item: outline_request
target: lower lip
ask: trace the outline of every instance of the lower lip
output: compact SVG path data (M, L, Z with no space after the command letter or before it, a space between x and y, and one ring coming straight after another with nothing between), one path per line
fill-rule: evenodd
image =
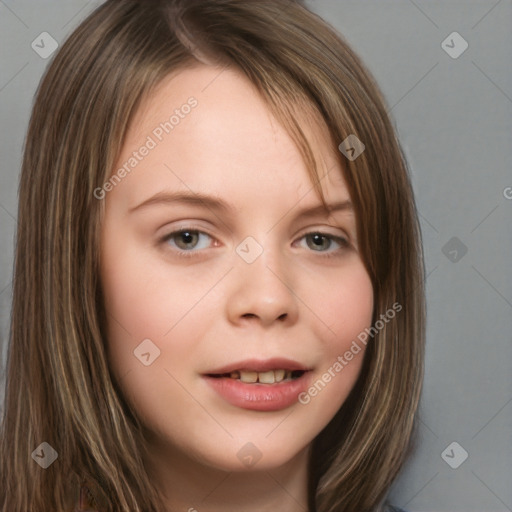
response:
M245 383L239 380L226 377L219 378L203 376L207 383L222 397L232 405L243 409L259 411L277 411L289 407L298 401L298 395L306 390L308 386L309 376L310 372L308 371L298 378L294 380L272 384L262 384L258 383L252 384Z

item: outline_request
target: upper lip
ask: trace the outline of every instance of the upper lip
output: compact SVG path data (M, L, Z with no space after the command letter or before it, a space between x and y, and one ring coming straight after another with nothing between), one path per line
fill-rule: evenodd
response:
M299 370L308 371L312 369L296 361L285 358L272 358L267 360L250 359L231 363L207 372L206 375L229 373L235 371L251 371L262 372L279 369L290 370Z

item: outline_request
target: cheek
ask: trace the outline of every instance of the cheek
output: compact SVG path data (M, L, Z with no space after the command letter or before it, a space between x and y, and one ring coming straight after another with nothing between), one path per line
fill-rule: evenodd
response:
M202 283L188 282L181 277L178 269L174 269L161 258L155 258L153 253L139 243L132 233L113 229L106 229L103 238L101 276L109 325L114 335L110 339L115 343L121 337L134 343L146 338L159 340L168 334L179 320L186 316L192 305L200 299L200 294L208 283L206 278Z
M107 320L107 342L109 363L126 396L141 403L140 411L150 406L160 399L154 391L165 385L168 398L172 399L173 388L179 394L179 385L172 379L171 375L180 381L186 372L197 365L200 342L211 327L218 309L213 308L211 297L204 300L205 290L212 289L225 272L222 268L197 278L185 276L181 268L173 268L164 260L156 258L125 241L129 239L127 234L105 230L101 270L101 277L104 294Z
M304 285L304 294L307 298L307 305L314 316L316 325L323 328L321 338L325 340L325 348L329 351L343 349L349 339L356 336L363 330L371 324L374 305L373 286L370 278L362 262L358 257L354 257L340 272L311 275Z
M371 326L374 304L373 287L369 276L361 261L359 261L344 272L344 278L324 282L324 294L316 293L315 300L319 317L323 321L318 323L323 325L322 363L306 391L299 398L299 402L304 406L323 423L328 423L343 404L353 387L360 373L367 345L360 340L365 338L362 334Z
M339 339L346 341L347 337L353 338L371 324L374 305L373 287L370 279L365 269L361 263L354 268L343 280L338 289L333 289L330 314L332 315L334 328L333 329Z
M175 404L172 411L180 413L188 409L195 411L193 402L180 386L183 369L193 367L195 359L193 346L189 343L180 343L179 335L180 319L187 319L187 313L197 300L195 290L180 283L179 276L165 273L152 261L147 261L138 253L125 246L122 250L116 251L116 239L114 234L105 246L102 270L102 281L107 319L108 361L125 399L129 402L144 423L153 424L155 428L180 430L179 415L166 414L170 403ZM195 323L189 323L190 340L200 338L196 331L201 327Z
M136 358L134 352L143 340L149 339L157 348L153 348L150 355L154 358L160 348L162 335L172 327L172 315L177 305L172 305L173 297L169 293L164 301L162 296L161 289L157 279L158 270L138 252L133 244L127 243L128 235L121 229L114 229L111 225L107 225L104 230L102 245L101 277L107 321L107 332L109 359L114 371L120 379L129 371L137 370L142 364Z

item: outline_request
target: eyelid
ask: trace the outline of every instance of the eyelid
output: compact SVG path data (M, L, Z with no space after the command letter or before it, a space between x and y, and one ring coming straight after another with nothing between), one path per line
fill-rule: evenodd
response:
M186 231L190 231L207 234L209 237L215 238L208 228L203 225L196 224L195 221L178 221L171 224L171 227L169 227L169 223L157 231L164 233L159 235L159 239L169 238L172 235L182 232Z
M311 227L304 228L304 231L300 231L301 234L297 235L298 238L301 238L309 234L316 234L316 233L320 234L334 238L343 238L350 242L351 237L346 230L336 226L322 226L315 228L316 227L311 228ZM329 229L338 231L338 233L330 233Z

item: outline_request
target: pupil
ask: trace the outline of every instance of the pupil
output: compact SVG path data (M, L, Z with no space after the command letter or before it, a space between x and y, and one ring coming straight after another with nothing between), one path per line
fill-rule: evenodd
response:
M323 235L319 234L313 234L312 237L314 246L318 248L318 247L322 248L323 246L325 249L325 242L327 242L327 240Z
M194 233L186 231L187 232L182 232L180 235L180 241L184 242L183 243L182 245L187 245L193 243L194 239L197 235Z

